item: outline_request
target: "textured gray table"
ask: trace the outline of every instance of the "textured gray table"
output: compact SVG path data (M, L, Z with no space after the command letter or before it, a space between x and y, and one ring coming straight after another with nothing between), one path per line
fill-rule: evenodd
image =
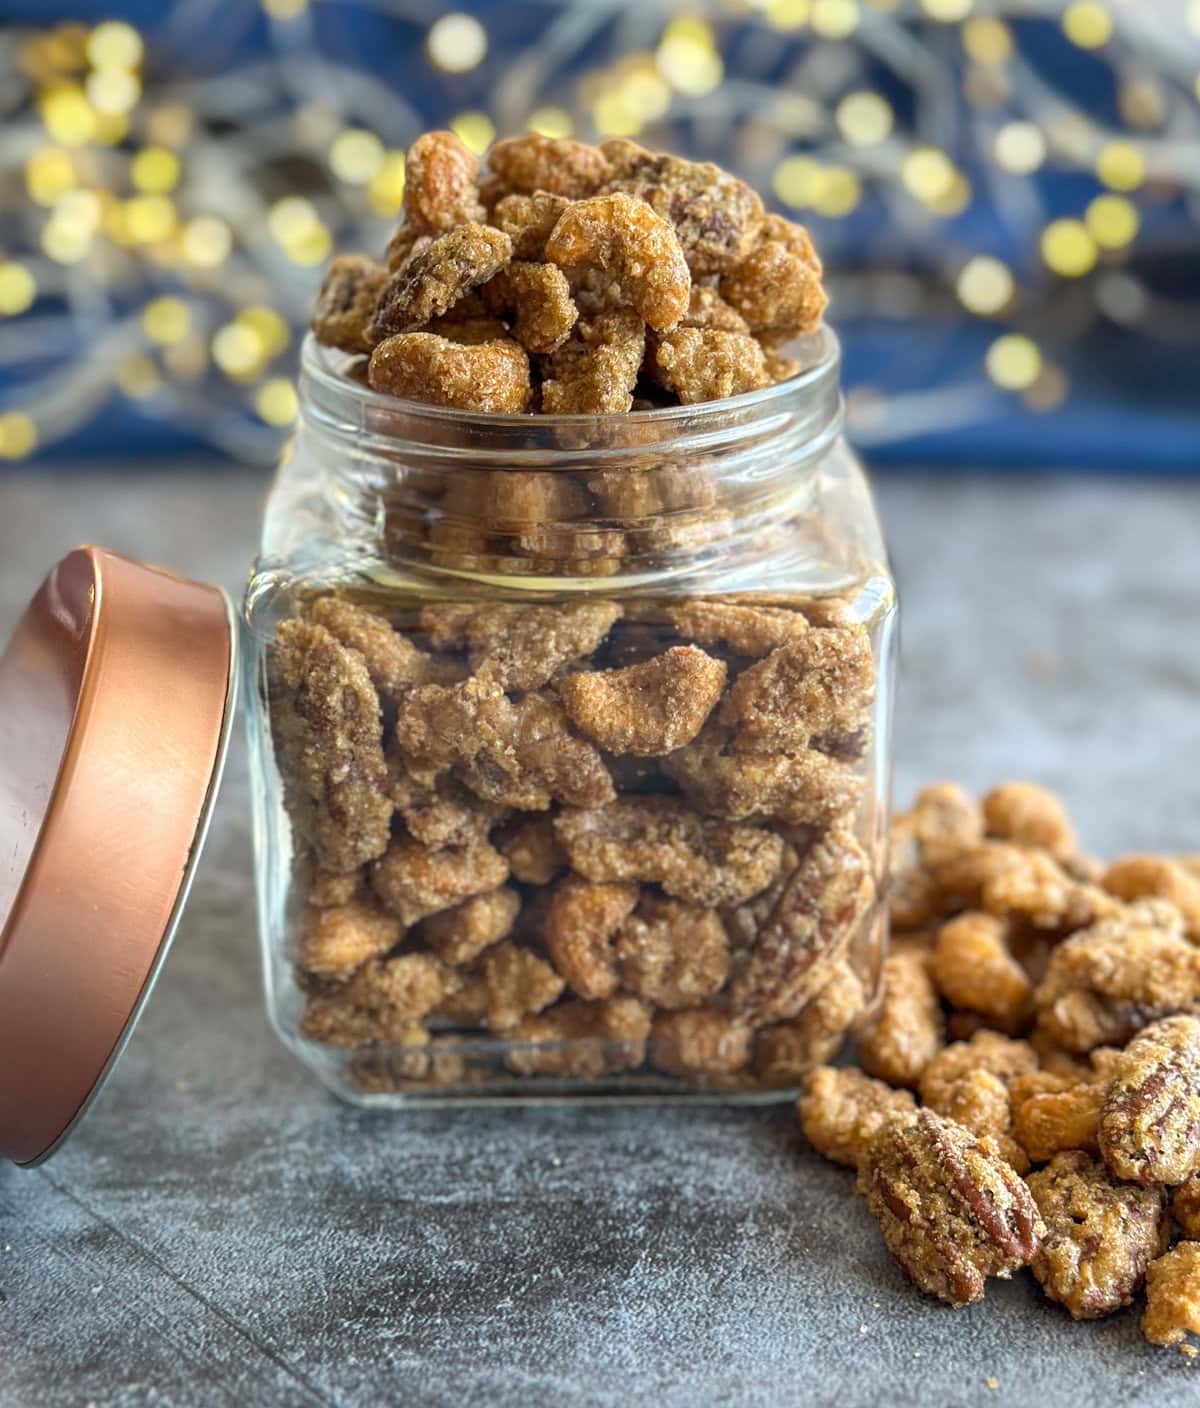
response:
M244 758L239 737L190 906L152 1006L109 1088L68 1148L37 1173L0 1166L0 1403L6 1408L150 1404L598 1404L987 1403L1196 1403L1200 1369L1176 1353L1143 1346L1133 1312L1083 1327L1043 1303L1028 1278L989 1287L986 1304L953 1314L917 1296L883 1252L875 1228L853 1199L850 1176L805 1152L788 1108L540 1108L373 1117L336 1105L277 1046L261 1013L257 984ZM898 794L945 773L979 787L1009 775L1034 775L1064 790L1097 852L1157 846L1200 851L1198 488L1122 481L892 478L880 486L907 608L898 744ZM80 540L95 540L238 588L251 556L262 481L215 471L144 477L0 478L0 631L6 630L50 560Z

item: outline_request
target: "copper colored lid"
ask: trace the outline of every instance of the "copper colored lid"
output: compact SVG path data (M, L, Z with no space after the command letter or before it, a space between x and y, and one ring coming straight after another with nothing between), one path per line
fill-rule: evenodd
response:
M235 632L223 593L92 547L73 551L51 572L27 610L0 661L0 1155L26 1165L54 1151L101 1084L134 1024L169 943L191 876L219 776L233 707Z

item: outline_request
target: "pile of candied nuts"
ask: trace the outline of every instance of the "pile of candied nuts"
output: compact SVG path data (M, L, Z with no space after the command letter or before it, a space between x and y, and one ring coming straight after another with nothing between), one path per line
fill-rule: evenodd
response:
M362 254L335 256L317 299L311 327L318 342L357 356L348 373L394 396L477 412L569 414L611 413L709 401L765 387L794 374L799 366L780 350L788 341L817 329L826 303L819 260L804 228L765 211L759 197L748 184L713 165L648 151L625 138L595 146L531 134L495 144L482 175L479 161L452 132L436 131L421 136L407 152L404 215L381 264Z
M300 1029L310 1039L347 1051L349 1079L370 1090L398 1090L522 1077L591 1078L641 1070L718 1088L795 1087L805 1072L834 1055L875 977L856 970L856 942L876 917L874 865L854 831L864 791L875 677L870 634L837 599L612 601L590 598L551 605L469 601L425 603L406 618L328 593L279 627L269 669L272 729L291 825L316 867L297 881L305 902L294 959L307 1003ZM491 1050L475 1061L470 1036Z
M809 1074L797 1109L802 1128L819 1154L858 1170L858 1186L892 1253L917 1286L957 1308L983 1298L985 1280L1028 1265L1047 1295L1079 1319L1095 1319L1127 1306L1145 1285L1145 1338L1195 1355L1184 1335L1200 1331L1200 949L1200 859L1129 856L1105 868L1080 853L1070 821L1056 796L1028 782L1003 785L977 803L955 784L928 786L894 825L893 941L879 1009L858 1034L857 1067L823 1067Z

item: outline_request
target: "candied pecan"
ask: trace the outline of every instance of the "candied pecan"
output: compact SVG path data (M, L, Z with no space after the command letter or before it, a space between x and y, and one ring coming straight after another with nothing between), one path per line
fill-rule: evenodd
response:
M506 816L507 809L481 800L450 776L439 777L433 787L422 786L398 772L394 777L392 792L393 799L409 833L424 845L436 849L447 846L467 846L486 840L492 827Z
M345 903L325 908L311 908L306 911L301 925L298 948L298 962L305 972L335 978L345 977L373 958L385 953L397 944L403 933L403 927L399 921L370 904L351 899Z
M715 288L693 284L687 311L681 320L680 327L708 329L732 333L746 334L750 331L745 321L739 313L723 300Z
M1200 1233L1200 1175L1193 1175L1184 1183L1175 1188L1171 1196L1170 1209L1172 1216L1185 1236L1189 1238L1196 1238Z
M618 882L591 882L570 874L556 886L550 900L544 927L546 946L554 965L578 995L586 999L607 998L615 992L619 982L615 949L616 932L637 903L640 888L635 884Z
M311 882L307 897L309 905L318 909L346 905L358 897L363 877L360 869L341 873L318 869Z
M558 691L573 725L608 752L655 756L669 753L692 741L721 696L726 680L726 665L693 645L670 648L658 657L623 669L574 673L559 682Z
M512 315L512 336L529 352L543 354L553 352L566 341L578 317L578 311L572 299L570 287L562 270L553 264L514 260L491 279L482 289L486 306L494 312Z
M513 247L513 260L544 260L546 242L569 202L567 197L543 191L527 194L506 194L493 208L491 223L509 236Z
M1006 1087L1018 1076L1030 1074L1038 1068L1037 1056L1029 1043L1007 1038L996 1032L984 1030L978 1032L968 1041L954 1043L944 1048L926 1065L919 1082L919 1091L922 1102L937 1107L950 1096L954 1083L973 1070L984 1071L998 1078Z
M382 288L367 333L376 342L417 328L446 313L465 294L487 282L511 261L513 244L503 232L471 220L436 237L426 248L413 252Z
M567 865L567 857L555 835L552 818L544 815L523 818L506 829L495 843L508 862L513 878L523 883L541 886L549 884Z
M1144 1335L1149 1342L1158 1345L1182 1344L1188 1332L1200 1334L1200 1242L1182 1241L1169 1252L1150 1263L1146 1271L1146 1308L1141 1322Z
M620 192L577 201L566 208L546 243L545 258L570 273L587 267L609 273L621 287L626 301L650 327L662 332L675 326L688 310L692 278L675 232L643 199Z
M919 792L912 813L912 831L923 861L934 863L972 847L983 839L984 827L981 808L957 783L941 782L927 786Z
M660 1012L654 1018L651 1035L650 1057L654 1065L664 1072L687 1078L733 1075L743 1070L749 1061L752 1045L752 1031L736 1018L713 1007L699 1006L675 1011Z
M647 367L655 379L675 393L681 404L694 404L728 397L763 388L771 383L765 367L762 349L758 342L748 334L694 327L681 327L656 338Z
M789 876L746 961L730 986L731 1010L753 1025L794 1016L808 999L827 981L866 915L874 893L867 858L857 840L847 831L831 830L817 839Z
M986 1069L974 1068L949 1081L940 1083L927 1107L963 1126L974 1134L990 1136L1004 1159L1019 1173L1024 1174L1029 1169L1029 1159L1024 1149L1012 1136L1012 1112L1008 1088L1001 1078Z
M543 412L549 414L597 414L629 411L645 350L645 325L637 314L623 309L579 320L571 337L547 359L544 379L541 390Z
M980 1013L1009 1028L1018 1025L1026 1012L1031 992L1030 978L1008 948L1005 922L993 915L969 911L945 924L938 931L933 962L934 975L942 993L951 1004Z
M859 1170L859 1188L880 1225L887 1246L916 1285L956 1308L982 1299L988 1276L1006 1277L1036 1256L1045 1229L1028 1188L986 1137L980 1141L956 1123L922 1108L912 1121L887 1124L873 1137Z
M600 147L611 167L611 178L605 190L628 193L648 203L674 229L692 272L698 276L718 273L727 268L749 248L764 221L761 199L746 183L710 163L693 162L673 155L653 153L626 139L612 139Z
M334 596L323 596L313 602L308 613L311 620L324 627L345 646L361 654L377 691L385 698L394 698L410 685L427 682L435 668L431 657L415 647L407 637L395 630L386 618L364 607Z
M316 340L323 345L334 347L349 353L369 354L376 340L367 333L378 297L388 277L388 272L367 255L343 254L334 257L325 275L314 306L311 327Z
M784 1087L797 1085L812 1070L836 1055L849 1028L863 1009L865 998L862 982L848 963L837 965L830 977L798 1016L790 1021L759 1029L756 1033L753 1065L758 1082L765 1087Z
M455 905L472 896L490 891L503 884L508 874L508 867L502 856L486 843L432 850L407 837L394 839L383 858L371 868L371 885L386 909L407 925Z
M863 780L858 769L813 750L745 755L734 751L737 737L718 724L709 723L695 740L663 759L662 770L678 783L689 800L701 811L735 821L755 817L772 818L794 824L826 826L843 819L855 810L862 794Z
M508 190L522 194L549 193L576 200L593 195L609 176L609 163L601 150L574 139L557 138L531 133L497 143L488 154L488 165Z
M1059 798L1045 788L1031 782L1010 782L994 789L982 800L982 810L987 834L1025 847L1045 849L1056 857L1066 859L1072 857L1076 850L1076 837L1065 808Z
M760 241L747 255L722 275L719 286L721 297L745 319L751 332L766 345L778 345L817 329L828 300L823 287L821 262L804 227L774 215L767 216L762 228Z
M740 674L730 688L721 707L720 721L738 730L737 751L769 753L805 747L815 734L853 731L863 724L874 691L874 667L869 638L861 626L815 629L795 637Z
M736 905L765 889L777 874L783 851L782 839L767 831L704 819L673 797L650 796L618 799L603 807L564 811L555 821L556 833L576 871L594 881L638 880L661 885L668 895L698 904Z
M516 1073L591 1078L636 1068L642 1064L651 1027L650 1015L644 1005L634 998L620 995L597 1002L577 1000L564 1002L538 1016L525 1018L506 1032L505 1064Z
M1127 902L1147 898L1158 898L1172 903L1182 915L1187 933L1194 940L1200 940L1200 880L1176 862L1166 858L1141 855L1124 858L1113 863L1103 875L1103 888Z
M697 1005L716 994L725 983L730 967L729 944L719 916L709 908L646 894L635 911L621 922L615 941L615 954L622 988L662 1009L674 1010Z
M586 598L553 606L463 602L428 605L421 612L421 626L436 649L468 647L471 669L483 679L509 690L527 691L541 688L562 666L593 653L623 611L619 605L608 600Z
M762 657L810 629L807 620L799 611L768 605L753 605L711 598L694 598L668 607L667 614L676 632L684 638L706 646L724 642L730 650L741 656Z
M1015 1089L1013 1097L1013 1136L1035 1164L1044 1162L1061 1151L1080 1150L1098 1153L1098 1121L1107 1091L1107 1083L1082 1080L1069 1085L1064 1089L1039 1091L1018 1100Z
M458 343L433 333L412 332L386 337L373 351L367 376L373 389L399 397L473 412L517 414L526 411L530 395L530 374L527 353L511 338L474 344Z
M912 1095L906 1090L896 1090L856 1069L821 1066L809 1073L796 1110L804 1134L817 1152L831 1161L856 1168L861 1164L874 1137L887 1125L899 1125L915 1118L916 1106Z
M858 1051L860 1063L867 1072L894 1085L915 1087L925 1069L942 1048L943 1040L941 1009L931 975L928 956L916 950L894 952L883 962L882 997L877 1015L860 1033Z
M535 1015L555 1001L564 990L563 980L545 960L530 950L506 941L487 951L482 961L483 973L488 995L486 1023L493 1032L503 1032L515 1026L524 1018Z
M1200 1017L1176 1016L1157 1022L1132 1039L1117 1063L1099 1121L1099 1145L1106 1162L1118 1177L1144 1184L1156 1183L1181 1184L1200 1169Z
M379 700L361 655L343 646L324 626L298 620L280 622L269 660L271 726L289 814L297 831L312 844L322 865L332 871L349 871L382 855L388 846L393 805L386 792L388 778L382 743L382 725Z
M470 962L486 949L508 936L512 929L521 905L520 897L512 888L500 887L488 893L478 895L451 909L440 911L421 922L420 936L443 962L457 966Z
M409 226L422 233L442 233L467 222L483 222L486 218L486 212L480 200L477 182L479 162L456 134L449 131L431 131L417 138L408 149L405 161L403 205Z
M1167 1226L1164 1194L1161 1188L1143 1188L1115 1182L1102 1162L1081 1150L1056 1154L1048 1166L1032 1174L1026 1181L1046 1225L1041 1246L1030 1267L1048 1296L1065 1306L1075 1320L1099 1318L1131 1303L1144 1278L1148 1264L1165 1249Z

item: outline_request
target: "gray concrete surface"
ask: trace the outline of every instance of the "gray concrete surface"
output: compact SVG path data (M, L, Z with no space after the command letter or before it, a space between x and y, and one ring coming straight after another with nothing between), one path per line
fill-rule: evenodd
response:
M1079 1326L1045 1303L1029 1278L990 1286L985 1304L954 1314L920 1297L905 1283L852 1194L850 1176L805 1151L788 1108L543 1108L372 1116L337 1105L274 1042L260 1008L253 927L245 764L239 735L196 888L157 994L112 1083L70 1145L40 1172L0 1166L0 1403L5 1408L230 1404L741 1405L1194 1404L1200 1365L1141 1343L1134 1312ZM905 661L897 740L899 796L938 774L981 786L1010 775L1033 775L1061 788L1098 853L1145 847L1200 850L1199 486L1081 478L885 478L879 490L905 595ZM102 542L238 588L252 553L261 480L185 468L163 477L51 476L0 479L0 630L6 630L50 560L82 539Z

